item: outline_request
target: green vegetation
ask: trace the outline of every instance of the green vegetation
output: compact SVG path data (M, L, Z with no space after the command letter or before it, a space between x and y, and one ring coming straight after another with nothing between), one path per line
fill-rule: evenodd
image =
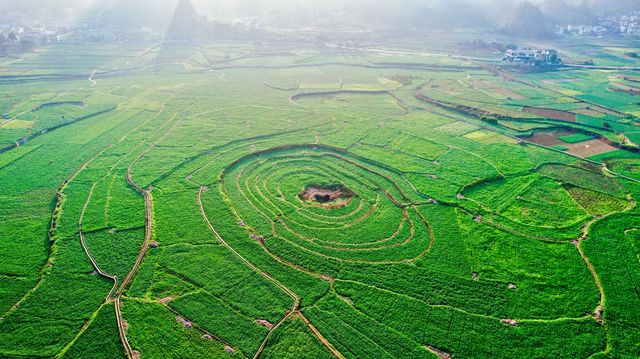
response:
M435 358L633 358L639 355L640 305L638 301L640 230L636 201L640 199L640 157L632 146L638 126L626 94L606 91L611 73L581 69L536 73L490 69L494 64L434 53L423 56L394 52L316 48L282 44L278 51L249 43L84 45L60 43L4 65L0 83L10 96L0 97L0 111L10 114L0 127L0 275L0 357L193 358L331 358ZM121 71L95 74L91 81L73 74L118 67ZM424 52L423 44L405 42L396 46Z
M593 139L593 136L581 133L580 133L572 135L566 136L564 136L559 138L560 140L570 144L575 143L577 143L587 141Z
M110 305L106 305L99 310L95 318L89 323L87 329L79 336L77 340L63 356L65 358L84 358L88 356L107 359L112 358L125 358L118 335L118 329L115 321L116 315L114 307Z
M334 358L331 354L313 334L311 333L302 320L293 318L284 323L282 328L274 333L267 343L267 345L262 355L266 358L291 358L291 359L304 357L320 359L321 358Z

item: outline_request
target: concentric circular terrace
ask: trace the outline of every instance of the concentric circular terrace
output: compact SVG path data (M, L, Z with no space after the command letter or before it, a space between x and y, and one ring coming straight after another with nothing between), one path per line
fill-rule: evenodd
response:
M244 157L228 166L223 173L220 189L232 205L239 221L251 228L250 237L259 242L273 255L284 261L317 273L325 273L327 264L341 261L379 263L410 261L424 255L431 246L432 238L427 220L418 210L409 203L395 181L400 180L380 166L349 154L341 150L324 146L290 146L271 149ZM301 191L316 183L339 184L353 192L349 202L339 207L312 205L300 198Z

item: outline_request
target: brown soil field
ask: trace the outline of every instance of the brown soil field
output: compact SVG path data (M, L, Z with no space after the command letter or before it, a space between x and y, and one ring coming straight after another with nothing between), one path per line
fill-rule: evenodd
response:
M577 143L570 144L560 140L559 138L577 133L576 131L564 130L558 130L554 131L536 132L530 137L526 138L527 141L548 147L557 146L561 146L567 148L565 152L582 157L588 157L600 154L617 150L615 147L600 139L594 139Z
M605 142L599 139L595 139L587 141L573 144L564 144L563 146L569 149L568 153L582 157L588 157L617 150L618 149Z
M562 137L570 135L577 133L575 131L563 130L557 130L555 131L536 132L530 137L526 138L527 141L535 143L544 146L549 147L559 145L564 147L568 147L566 143L558 139Z
M526 113L530 113L538 115L547 118L552 119L569 122L576 122L576 114L564 111L549 109L545 108L531 107L523 107L522 111Z

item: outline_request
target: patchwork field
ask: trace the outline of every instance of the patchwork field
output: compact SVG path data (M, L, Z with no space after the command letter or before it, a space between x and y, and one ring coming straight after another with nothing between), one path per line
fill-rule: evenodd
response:
M0 358L637 358L640 354L640 217L635 203L640 197L640 164L634 134L640 133L633 108L625 103L635 94L602 91L611 80L579 68L541 74L495 72L475 60L436 55L386 54L380 50L354 53L325 47L299 49L285 43L270 51L254 44L236 43L197 45L128 43L120 46L59 44L3 65L0 113L8 113L0 127ZM599 84L588 94L589 81Z

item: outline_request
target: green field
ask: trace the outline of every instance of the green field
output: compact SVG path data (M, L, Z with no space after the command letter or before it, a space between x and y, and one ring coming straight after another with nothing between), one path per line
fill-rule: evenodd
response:
M122 44L57 44L2 65L3 72L0 111L11 116L0 128L0 292L0 357L7 358L562 358L637 358L640 354L640 217L635 202L640 199L640 164L635 148L623 146L619 134L636 125L622 96L604 91L605 75L583 69L566 69L556 74L512 73L522 81L505 81L474 61L431 52L429 56L279 44L276 50L245 42L157 45L133 42ZM560 138L567 146L601 136L621 149L587 159L526 141L533 130L567 126L586 132ZM567 123L523 112L526 106L588 113L601 124ZM586 79L575 84L542 82L554 76ZM583 91L589 78L595 84L591 93Z
M593 139L593 136L580 133L572 135L566 136L565 136L558 138L562 141L570 144L582 142L587 141Z

